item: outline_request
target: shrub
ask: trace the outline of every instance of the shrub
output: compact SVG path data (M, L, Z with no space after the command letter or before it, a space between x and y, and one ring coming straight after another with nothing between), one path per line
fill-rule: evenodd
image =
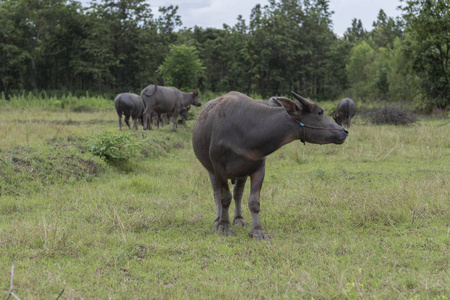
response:
M87 147L90 152L104 159L109 160L126 160L132 157L140 155L140 150L142 143L136 136L129 133L121 133L105 132L92 136L87 143Z
M416 115L402 108L389 107L385 107L377 110L369 114L369 117L372 122L376 124L385 124L402 125L406 125L417 121Z

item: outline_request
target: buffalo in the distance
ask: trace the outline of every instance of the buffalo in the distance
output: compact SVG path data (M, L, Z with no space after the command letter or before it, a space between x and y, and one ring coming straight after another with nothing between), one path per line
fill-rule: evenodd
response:
M129 122L130 116L133 120L133 127L136 131L138 128L138 121L143 126L143 114L145 109L144 104L139 95L132 93L120 93L114 100L116 111L118 115L119 121L119 128L122 132L122 115L125 116L124 120L128 127L128 128L132 129Z
M334 118L335 122L340 125L344 125L346 127L350 127L351 123L351 119L356 115L356 106L353 100L349 98L345 98L341 100L340 100L337 106L337 111L333 118Z
M158 114L152 111L151 116L151 123L154 124L156 123L158 129L161 123L161 127L164 127L165 123L170 124L170 121L173 115L173 113L166 113ZM184 121L188 121L188 113L190 109L190 104L188 107L184 107L179 111L179 115L178 124L182 124Z
M150 85L142 90L141 97L145 105L144 118L143 125L144 129L151 129L151 113L161 114L166 113L172 114L173 130L175 133L177 130L177 120L179 115L183 108L187 108L189 105L200 106L200 102L198 100L198 93L194 91L190 93L183 92L173 87L166 87L155 85Z

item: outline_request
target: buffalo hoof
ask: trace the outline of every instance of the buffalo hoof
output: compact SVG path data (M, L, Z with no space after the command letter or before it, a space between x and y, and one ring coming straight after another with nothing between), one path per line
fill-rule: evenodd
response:
M270 239L268 235L262 230L252 230L254 231L250 232L250 236L254 239L258 241L262 240L269 241Z
M244 220L241 216L240 218L235 218L233 223L235 223L233 224L237 227L244 226L242 227L247 226L248 226L248 225L245 220L245 218Z
M231 229L230 231L229 225L219 225L217 229L217 233L220 235L231 236L232 234Z
M217 231L219 224L219 222L217 221L215 221L211 229L211 231Z

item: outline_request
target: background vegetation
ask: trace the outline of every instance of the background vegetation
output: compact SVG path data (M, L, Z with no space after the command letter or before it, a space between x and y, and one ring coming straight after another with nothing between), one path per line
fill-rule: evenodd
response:
M193 155L190 132L199 109L193 108L187 125L180 125L176 134L171 132L171 126L151 131L118 131L117 117L110 101L96 97L83 97L80 104L73 98L27 101L16 97L0 107L0 296L5 299L9 292L12 259L15 255L14 292L24 299L55 299L63 290L62 299L219 298L251 298L448 299L450 283L449 186L450 154L449 125L446 119L421 119L409 126L374 125L359 115L354 119L349 138L344 145L315 145L293 142L268 157L262 196L261 216L264 228L271 238L270 242L256 242L248 236L249 228L233 228L233 237L219 236L210 230L215 217L215 206L207 173ZM249 189L247 184L243 206L244 217L250 222L250 212L245 208ZM328 114L335 102L321 102ZM53 102L63 100L70 104L56 108ZM203 103L215 95L209 94L200 98ZM133 155L122 155L125 148Z
M224 25L223 29L184 28L176 6L161 7L159 17L154 19L151 7L142 0L99 0L84 8L76 1L54 0L0 0L0 298L9 295L12 259L15 255L14 292L25 299L56 298L64 289L63 298L74 299L108 298L119 299L166 298L308 298L447 299L450 292L449 177L450 136L448 119L418 118L409 110L436 111L449 107L449 6L446 0L404 0L402 18L394 19L380 12L370 31L364 30L360 20L355 19L342 38L333 34L328 0L272 0L267 7L255 6L248 22L238 15L236 25ZM341 146L292 143L269 156L262 194L262 222L271 242L257 242L248 237L249 228L233 228L233 237L218 236L210 231L216 211L207 174L193 154L190 133L199 108L190 109L190 120L174 134L168 125L161 130L118 133L117 118L111 101L118 92L140 92L148 83L173 84L182 89L199 88L202 104L229 90L240 90L255 99L287 94L291 89L319 101L330 115L341 97L350 96L357 101L359 111L347 142ZM192 67L174 72L180 58ZM391 120L408 126L387 125L378 120ZM249 210L243 209L244 217L250 222ZM250 189L246 187L244 206Z
M415 0L402 2L403 17L394 19L381 10L370 31L365 30L360 20L354 19L342 38L333 33L329 0L271 0L267 6L255 5L249 21L239 16L235 25L224 24L223 29L182 27L182 21L175 6L160 7L160 17L154 18L151 6L143 0L98 0L83 8L78 1L59 0L0 0L0 89L6 99L17 93L55 90L84 96L85 91L110 97L124 91L139 93L148 83L173 84L180 88L195 88L203 91L222 92L237 90L248 94L259 93L265 98L274 95L286 95L291 89L314 99L336 99L343 96L349 96L359 101L385 100L390 101L406 101L411 107L431 111L433 107L444 108L450 104L449 83L450 7L447 0ZM186 81L167 77L168 70L162 64L169 53L188 56L197 72Z

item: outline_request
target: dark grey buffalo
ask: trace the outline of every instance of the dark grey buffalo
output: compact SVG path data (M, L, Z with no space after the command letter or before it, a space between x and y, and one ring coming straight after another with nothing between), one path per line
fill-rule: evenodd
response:
M254 100L258 103L264 104L270 106L277 107L281 107L282 105L278 99L278 98L282 98L286 99L288 98L281 97L277 97L273 96L275 97L270 97L267 102L264 100L260 99Z
M159 127L159 123L161 123L161 126L164 127L165 120L167 120L167 124L169 124L173 114L171 113L167 113L159 114L153 113L157 116L155 118L158 129ZM188 120L188 112L190 109L190 105L187 107L183 107L179 112L180 119L177 120L178 124L182 124L183 122Z
M173 131L176 132L178 115L182 109L190 105L199 106L201 105L198 100L198 93L195 91L188 93L183 92L173 87L166 87L155 85L150 85L142 90L141 95L145 105L144 118L144 129L151 129L150 115L153 111L158 114L167 113L172 113Z
M336 122L336 123L340 125L344 125L346 127L350 127L351 123L351 119L356 115L356 106L353 100L349 98L345 98L341 100L340 100L337 106L337 111L333 118Z
M122 115L124 115L125 122L131 129L129 121L130 117L133 119L133 126L136 131L138 128L138 120L143 125L143 114L145 109L144 104L139 95L132 93L121 93L116 97L114 102L115 104L116 111L118 115L119 119L119 129L122 130Z
M261 99L256 99L255 102L266 105L268 105L268 104L265 100Z
M281 147L295 140L318 144L325 144L329 143L342 144L346 139L348 132L325 115L323 109L311 100L303 98L292 91L297 101L294 102L286 98L278 97L281 107L271 107L267 105L262 105L245 95L238 92L231 92L205 104L203 109L195 124L193 132L193 146L195 154L203 166L207 169L213 189L216 206L216 217L213 228L217 229L220 234L231 234L230 227L230 220L228 211L232 198L228 184L229 179L235 184L233 194L235 202L234 225L247 225L241 214L241 201L247 177L251 178L251 189L248 203L252 218L252 222L250 234L256 239L269 239L262 227L259 216L260 206L260 194L265 172L265 157Z

